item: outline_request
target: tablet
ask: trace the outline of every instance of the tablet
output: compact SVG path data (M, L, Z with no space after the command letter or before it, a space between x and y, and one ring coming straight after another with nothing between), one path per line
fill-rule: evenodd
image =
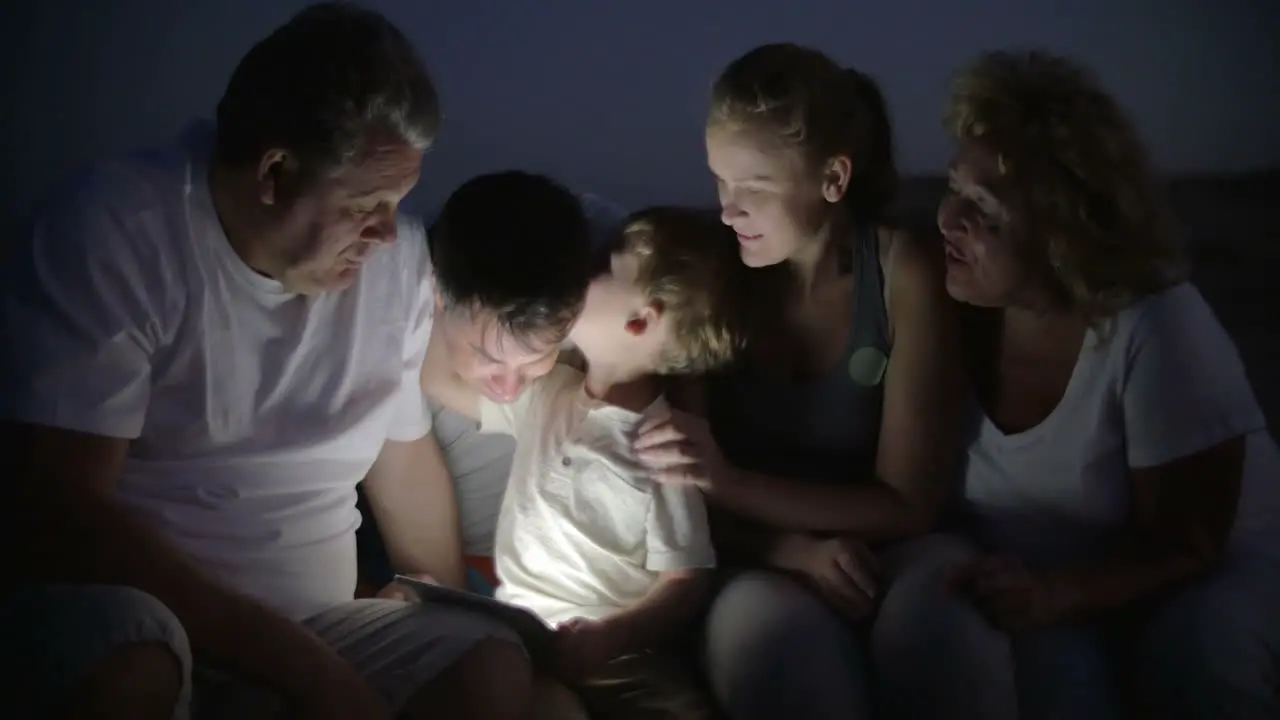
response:
M394 581L413 590L423 602L457 606L487 615L502 622L512 628L520 637L531 654L547 652L555 635L554 629L533 613L523 608L505 603L489 597L438 585L397 574Z

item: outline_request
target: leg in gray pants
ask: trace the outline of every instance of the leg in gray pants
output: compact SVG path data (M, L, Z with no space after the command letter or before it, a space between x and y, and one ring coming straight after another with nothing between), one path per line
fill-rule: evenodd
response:
M848 623L800 583L781 573L751 570L730 580L714 602L707 622L706 659L709 680L718 701L733 720L785 717L808 720L858 720L872 717L873 705L884 718L965 718L1016 719L1016 704L1007 639L989 627L968 602L945 591L945 578L950 571L978 555L975 549L957 537L934 535L900 543L886 550L881 557L885 595L868 634ZM975 655L986 662L970 662Z
M1216 573L1181 590L1117 628L1094 625L1063 625L1021 632L1008 639L988 626L964 603L957 603L928 583L912 586L899 600L888 596L872 630L875 668L885 706L899 711L889 717L926 717L931 704L938 717L1013 717L1014 705L1023 720L1123 717L1126 697L1132 697L1141 718L1165 720L1257 720L1280 717L1280 560L1266 554L1235 552ZM876 645L881 636L890 640L887 646ZM948 701L956 709L943 712ZM889 594L906 581L899 579ZM907 578L926 576L914 571Z
M1185 589L1157 607L1151 616L1138 622L1134 657L1128 665L1133 669L1137 703L1147 717L1174 720L1260 720L1280 717L1280 558L1262 553L1234 552L1216 573Z

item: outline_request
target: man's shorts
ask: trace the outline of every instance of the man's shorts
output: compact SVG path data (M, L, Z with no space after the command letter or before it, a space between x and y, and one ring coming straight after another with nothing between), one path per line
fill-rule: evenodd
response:
M276 718L286 709L274 694L203 666L193 657L184 629L170 610L152 596L130 587L93 585L47 585L19 589L0 600L0 654L7 672L0 674L0 714L7 718L43 719L57 716L87 673L116 649L129 644L161 644L170 648L182 666L184 685L175 720L204 720ZM365 674L372 686L383 692L394 708L403 705L419 687L451 665L479 641L493 638L520 642L508 628L461 609L388 600L353 600L308 619L303 623Z

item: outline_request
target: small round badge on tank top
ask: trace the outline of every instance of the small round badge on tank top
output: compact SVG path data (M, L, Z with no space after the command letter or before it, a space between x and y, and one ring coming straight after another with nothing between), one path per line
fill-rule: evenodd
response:
M864 346L854 351L850 357L848 364L848 372L851 379L857 384L864 387L873 387L880 384L887 369L888 357L881 349L871 346Z

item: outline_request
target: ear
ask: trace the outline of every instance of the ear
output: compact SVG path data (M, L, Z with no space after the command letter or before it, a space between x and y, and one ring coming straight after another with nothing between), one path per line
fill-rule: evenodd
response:
M256 176L259 200L265 205L275 205L282 202L292 175L296 170L296 164L291 155L282 149L270 149L261 157Z
M822 182L824 199L830 203L839 202L847 192L851 176L852 166L851 159L844 155L837 155L828 160L825 168Z
M435 289L433 292L434 302L436 311L442 313L445 308L445 301L443 296L439 290ZM434 277L434 270L433 275Z
M638 337L642 335L659 322L663 314L661 306L655 303L648 303L629 318L625 326L628 333Z

